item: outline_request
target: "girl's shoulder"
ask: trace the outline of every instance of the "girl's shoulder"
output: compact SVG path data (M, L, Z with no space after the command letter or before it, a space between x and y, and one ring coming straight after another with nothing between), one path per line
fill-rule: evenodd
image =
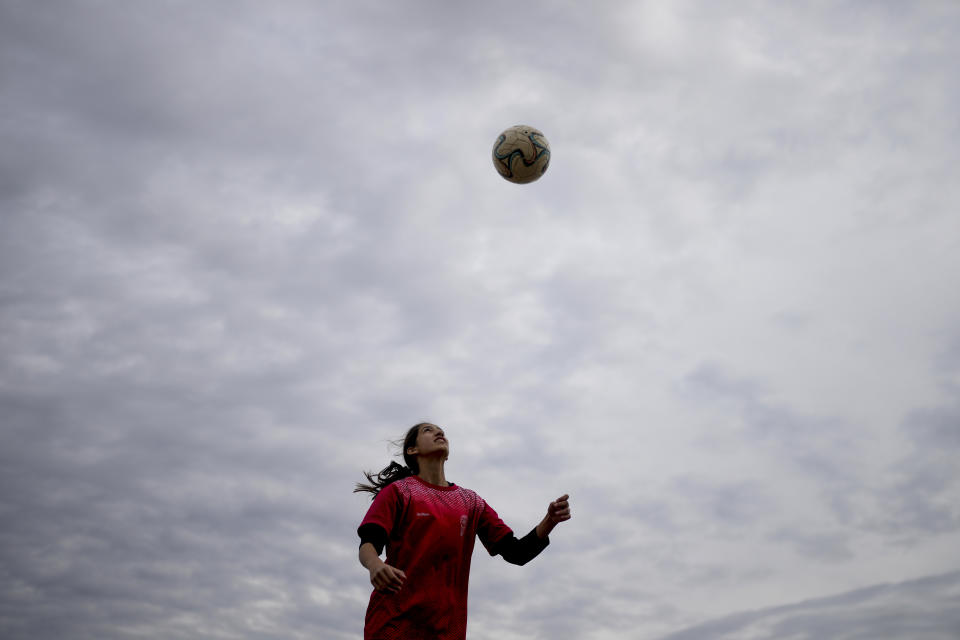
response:
M396 492L401 495L409 496L414 489L419 484L414 476L408 476L410 477L403 478L394 482L390 485L394 490Z
M473 490L451 483L446 487L441 487L427 483L415 476L411 476L395 482L390 486L396 486L396 490L400 496L407 498L419 496L429 499L434 499L444 495L449 499L456 497L468 504L481 505L485 504L484 500Z
M469 509L478 512L482 512L486 506L486 503L482 497L473 490L461 487L458 486L459 494L464 504L468 506Z

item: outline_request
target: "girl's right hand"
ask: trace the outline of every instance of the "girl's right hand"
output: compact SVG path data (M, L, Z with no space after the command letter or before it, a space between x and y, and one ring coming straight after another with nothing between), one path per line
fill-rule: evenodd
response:
M399 591L406 579L406 574L402 571L384 563L379 566L370 570L370 581L376 590L391 593L395 593Z

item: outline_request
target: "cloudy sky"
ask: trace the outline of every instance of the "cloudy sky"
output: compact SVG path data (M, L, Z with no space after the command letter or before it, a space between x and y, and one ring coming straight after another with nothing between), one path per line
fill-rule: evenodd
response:
M388 442L422 419L443 425L452 442L447 478L481 493L520 534L531 528L556 496L569 491L575 518L557 529L545 554L521 569L476 551L471 582L471 640L557 639L878 638L941 640L960 637L960 80L960 6L955 2L752 2L130 1L44 2L0 0L0 633L5 639L351 639L360 637L370 584L356 557L356 528L370 502L352 486L394 455ZM520 122L542 129L553 148L550 169L538 183L514 186L497 176L489 155L498 132Z

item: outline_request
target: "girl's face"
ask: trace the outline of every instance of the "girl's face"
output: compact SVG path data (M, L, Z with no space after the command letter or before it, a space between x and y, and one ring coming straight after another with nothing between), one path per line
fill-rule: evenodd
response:
M414 446L407 449L407 453L418 456L442 456L442 459L446 460L449 454L449 443L442 428L432 424L425 424L420 427Z

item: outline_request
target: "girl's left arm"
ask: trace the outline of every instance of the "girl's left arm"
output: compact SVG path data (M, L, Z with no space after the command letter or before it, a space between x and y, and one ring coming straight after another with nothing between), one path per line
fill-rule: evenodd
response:
M571 512L569 504L569 495L565 494L549 504L547 512L543 519L536 527L536 536L542 539L546 538L549 534L558 524L571 518Z

